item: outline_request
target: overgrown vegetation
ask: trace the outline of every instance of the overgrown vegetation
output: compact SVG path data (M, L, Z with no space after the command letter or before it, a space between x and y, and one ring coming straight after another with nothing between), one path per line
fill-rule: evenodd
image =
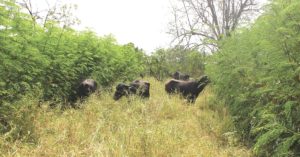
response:
M35 95L41 101L52 101L66 105L68 100L74 94L79 83L82 79L89 78L95 79L102 88L108 87L118 80L131 80L145 68L142 63L144 55L142 51L138 49L131 43L124 45L119 45L112 36L99 37L93 32L88 30L80 32L76 31L65 25L62 27L59 22L48 20L44 25L40 25L34 21L30 15L22 12L22 8L13 0L1 0L0 3L0 133L4 133L16 129L23 129L21 124L15 125L16 116L28 103L21 104L15 103L22 99L26 94L30 94L37 90L40 92ZM21 134L14 137L18 138L23 138L23 133L17 132Z
M0 91L1 104L5 102L12 102L21 98L21 96L35 88L42 89L43 93L42 95L43 100L62 100L67 99L70 93L74 92L74 88L79 81L85 78L92 77L102 86L107 86L112 84L118 80L124 80L131 79L143 70L142 60L143 52L137 49L134 45L130 43L126 45L118 45L113 37L109 36L101 37L97 36L94 32L88 30L81 32L76 31L68 27L60 27L58 23L49 20L43 27L34 22L29 15L21 12L21 8L12 0L0 1Z
M224 100L230 109L230 113L234 116L235 122L238 129L244 139L252 143L254 152L258 156L300 156L300 117L299 119L300 111L300 65L300 46L300 2L297 0L284 1L286 0L274 0L264 15L259 18L253 26L248 29L241 29L221 43L222 50L218 54L213 56L208 67L209 75L213 77L215 90L219 100Z
M159 80L162 80L171 76L174 72L178 71L191 75L191 77L198 78L202 75L204 74L205 68L205 55L202 54L198 51L194 49L186 49L182 46L177 46L177 47L166 49L159 49L154 52L151 56L147 57L148 59L146 63L146 69L149 75L154 77Z
M300 150L300 53L300 0L273 0L264 13L253 25L238 29L218 38L217 45L219 51L211 56L206 56L194 49L186 49L182 46L166 49L159 49L149 56L146 55L132 43L120 46L112 36L100 37L90 30L79 32L66 25L54 20L45 20L42 25L36 23L33 17L23 12L20 6L13 0L0 0L0 151L3 156L41 156L45 155L55 156L64 155L68 156L77 155L92 156L96 155L111 156L164 156L168 155L181 156L193 156L197 155L210 156L250 156L249 151L237 147L236 136L253 148L254 156L300 156ZM50 102L63 105L73 93L79 81L85 78L94 78L102 88L112 88L117 81L130 81L137 78L140 73L152 76L157 80L148 77L151 83L151 100L145 101L135 97L117 102L113 101L109 90L101 90L101 95L94 95L85 102L82 109L76 110L71 109L63 111L48 108ZM179 97L168 97L165 92L162 81L176 71L186 73L196 78L205 73L211 78L213 88L200 97L195 106L189 106ZM226 109L233 117L234 127Z
M209 99L213 99L213 96L208 87L200 96L194 105L189 105L182 99L177 96L168 97L163 87L163 83L153 78L146 78L151 84L151 96L149 100L143 100L137 97L123 98L119 101L114 101L112 97L114 93L108 92L103 92L101 96L93 95L81 105L84 107L79 110L70 109L64 111L48 108L48 104L41 104L42 108L37 108L34 99L31 97L25 98L23 102L31 103L31 110L22 110L22 115L26 115L21 124L25 127L29 127L30 132L26 132L27 142L21 140L17 140L8 142L7 138L14 135L9 133L4 136L0 135L0 148L1 156L92 156L188 156L202 156L206 157L213 156L227 157L234 156L241 156L246 157L251 155L251 151L244 147L240 146L236 139L233 125L230 117L224 107L209 103Z

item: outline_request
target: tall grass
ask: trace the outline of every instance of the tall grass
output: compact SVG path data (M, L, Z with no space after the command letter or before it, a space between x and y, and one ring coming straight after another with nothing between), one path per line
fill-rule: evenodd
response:
M233 156L251 156L251 152L237 143L234 134L234 129L229 115L223 107L217 107L209 102L213 96L208 86L198 98L194 105L190 105L178 96L170 96L165 93L163 83L149 78L151 85L151 95L149 100L143 100L137 97L123 98L119 101L114 101L112 98L113 93L108 92L104 92L99 95L93 95L82 104L82 109L71 109L63 111L47 108L46 104L32 112L27 112L35 116L30 116L34 129L35 136L38 140L34 143L24 142L18 140L11 142L5 140L4 135L0 137L0 151L2 156L96 156L128 156L132 157L149 156L197 156L212 157L216 156L220 157Z

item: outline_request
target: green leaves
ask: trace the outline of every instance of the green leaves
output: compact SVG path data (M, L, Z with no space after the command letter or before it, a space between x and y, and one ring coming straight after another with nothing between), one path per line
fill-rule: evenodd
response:
M232 114L235 118L236 125L242 134L244 139L248 139L254 143L253 148L256 155L261 156L296 156L300 154L299 149L300 145L299 140L300 121L299 117L300 113L300 104L299 100L300 96L299 72L300 54L299 44L300 32L299 26L300 18L299 13L300 3L296 0L287 1L279 0L275 0L270 6L269 10L256 21L254 25L247 29L241 29L239 32L233 33L231 37L222 41L221 53L210 57L207 69L208 75L212 77L218 97L226 102Z
M91 78L95 79L102 88L113 84L117 81L132 80L140 73L144 70L144 53L132 44L122 45L117 44L115 39L111 36L101 37L97 36L96 33L89 30L79 32L67 27L59 27L61 24L54 21L48 21L45 26L41 26L30 18L27 14L22 13L14 0L0 0L0 133L4 133L11 134L14 139L23 139L30 142L35 142L35 135L31 121L33 117L32 110L32 106L27 106L27 99L33 99L37 101L53 101L56 103L64 103L72 97L82 79ZM64 26L73 21L64 21ZM37 102L29 105L35 105L39 103ZM69 8L63 8L66 12ZM69 19L65 15L64 20ZM29 98L24 95L31 95Z
M44 100L62 100L67 99L77 86L79 81L82 79L91 77L96 80L102 86L108 86L119 80L131 80L144 69L143 62L143 52L134 47L134 44L121 45L117 44L116 40L112 36L98 37L96 33L89 30L79 32L67 27L60 27L59 21L48 21L43 27L31 20L30 16L21 12L19 6L12 0L0 1L0 77L1 84L0 89L0 105L4 102L12 102L17 100L36 86L42 88ZM66 19L71 17L64 16Z
M274 143L279 139L280 135L284 133L285 131L285 129L280 127L276 128L277 127L273 128L268 131L260 136L255 144L253 149L256 154L261 155L267 155L269 154L264 152L266 151L265 149L272 149L267 151L272 151L273 146L274 147L276 147Z
M204 75L205 67L205 55L198 51L197 50L189 49L188 50L181 46L176 47L168 49L160 49L156 50L151 56L150 55L147 62L149 70L150 75L155 77L159 80L168 77L176 71L178 71L191 75L191 77L199 78L203 73Z
M296 134L292 136L285 139L285 140L278 144L276 149L275 152L274 156L293 156L294 154L293 149L291 149L296 142L300 140L300 135L298 134ZM295 149L297 149L296 147Z

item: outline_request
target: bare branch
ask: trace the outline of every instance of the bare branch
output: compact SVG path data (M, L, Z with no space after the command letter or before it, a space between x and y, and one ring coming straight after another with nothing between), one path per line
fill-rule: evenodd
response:
M26 10L27 10L31 17L34 23L35 21L36 23L36 17L33 12L33 10L31 0L26 0L28 1L24 0L23 1L22 7L23 6L24 6Z
M62 0L56 0L54 1L54 5L52 5L47 1L49 0L44 0L44 1L47 6L46 8L43 8L42 12L41 10L40 12L38 7L33 5L31 0L22 0L22 3L19 4L26 10L27 10L32 19L35 25L35 23L42 24L45 28L48 22L51 21L56 23L63 27L68 27L73 25L79 23L79 19L74 16L73 17L73 12L76 8L78 6L74 5L70 4L71 5L62 4Z
M247 22L247 19L251 19L255 18L252 13L257 12L258 6L255 2L259 0L173 0L175 1L172 6L174 16L173 20L170 24L170 28L169 33L174 36L172 43L183 44L189 45L187 47L198 45L197 47L200 49L214 50L218 49L218 41L223 39L224 37L229 36L231 32L235 30L241 23Z

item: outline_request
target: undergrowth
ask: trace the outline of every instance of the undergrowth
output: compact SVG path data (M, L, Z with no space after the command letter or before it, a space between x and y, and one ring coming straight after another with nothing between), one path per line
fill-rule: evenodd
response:
M209 87L200 95L194 105L190 105L178 96L169 96L164 92L163 83L150 78L151 88L151 96L149 100L143 100L137 97L123 98L119 101L114 101L112 98L113 93L107 92L103 92L99 95L93 95L84 102L81 109L70 109L63 111L56 109L49 109L47 104L42 104L41 107L31 107L33 112L24 109L20 115L26 114L28 118L22 119L32 132L28 132L34 142L23 141L19 138L14 140L7 140L7 136L14 136L7 134L0 136L0 150L2 156L251 156L251 152L246 148L241 146L237 141L231 119L224 107L218 106L209 102L213 97ZM28 100L29 103L34 100Z

